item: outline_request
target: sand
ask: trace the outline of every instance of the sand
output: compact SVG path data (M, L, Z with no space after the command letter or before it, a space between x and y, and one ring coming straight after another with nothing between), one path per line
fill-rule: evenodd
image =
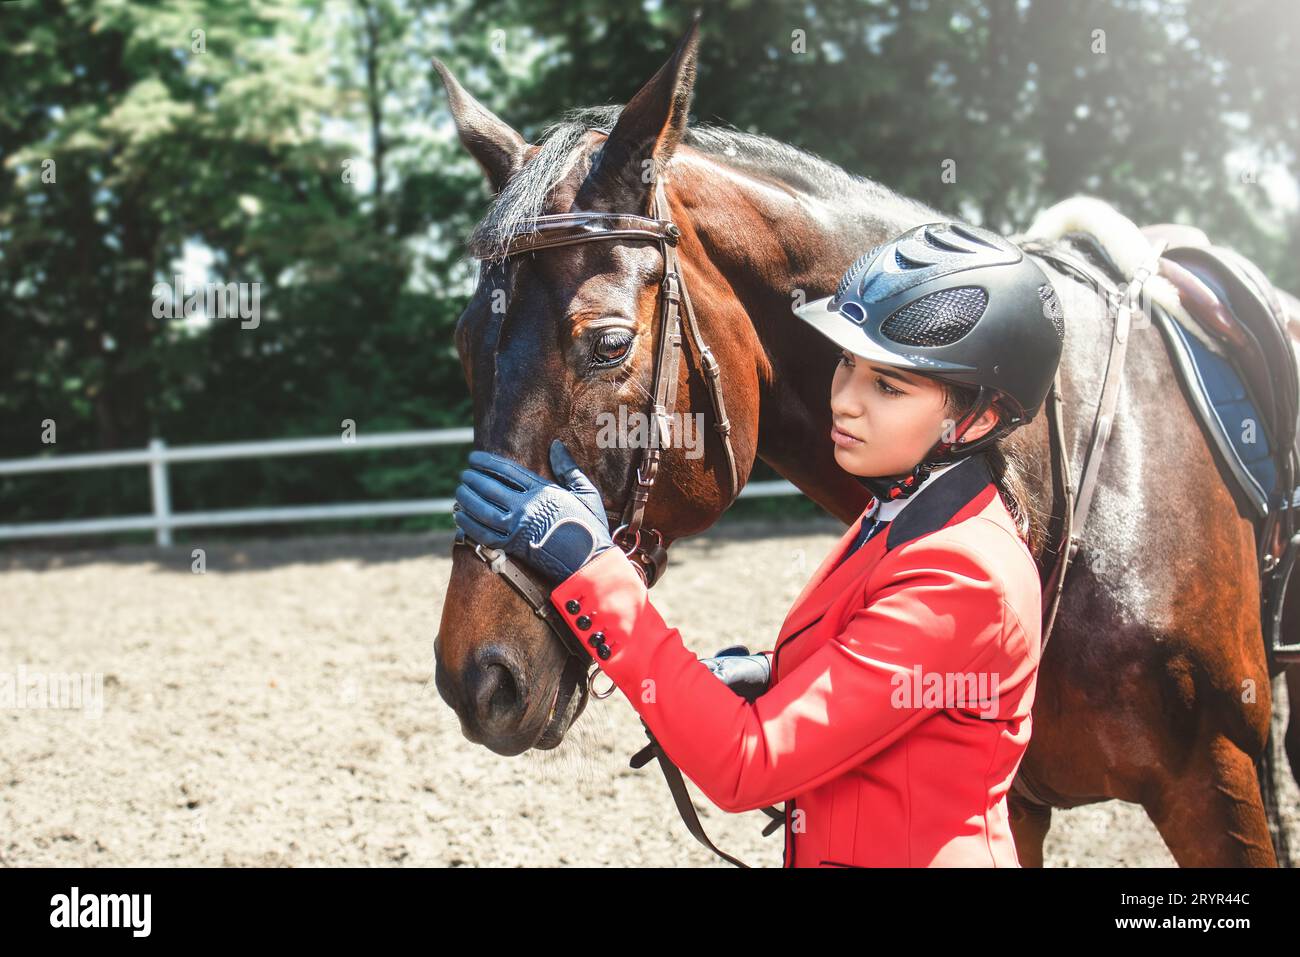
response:
M93 716L93 689L79 708L0 710L0 864L12 866L229 865L526 866L531 865L724 866L686 834L655 765L631 771L626 759L646 742L638 718L620 695L591 703L561 749L505 759L467 741L433 686L432 648L450 568L450 537L443 534L307 537L222 544L181 537L172 549L132 546L75 551L8 551L0 556L0 671L102 675L102 715ZM738 642L766 650L797 593L840 533L829 518L800 524L727 519L707 534L674 545L672 567L655 591L656 605L701 656ZM1174 862L1140 808L1115 801L1057 813L1045 847L1048 866L1172 866ZM762 814L726 815L694 791L702 817L716 843L756 865L781 865L781 834L762 838ZM1288 778L1282 795L1295 824L1296 788ZM192 570L191 547L205 548L206 571Z

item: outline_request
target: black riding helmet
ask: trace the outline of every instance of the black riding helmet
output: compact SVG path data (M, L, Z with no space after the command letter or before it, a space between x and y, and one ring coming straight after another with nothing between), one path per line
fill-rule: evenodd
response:
M909 475L896 482L862 478L863 483L882 499L908 497L934 468L980 451L1036 415L1052 385L1060 357L1064 333L1062 310L1051 283L1041 269L1015 245L993 232L967 224L944 222L919 225L861 255L846 271L834 295L794 309L795 313L842 348L864 359L980 389L974 402L954 431L954 442L939 441ZM958 443L962 434L991 404L999 410L999 424L983 437L967 444Z

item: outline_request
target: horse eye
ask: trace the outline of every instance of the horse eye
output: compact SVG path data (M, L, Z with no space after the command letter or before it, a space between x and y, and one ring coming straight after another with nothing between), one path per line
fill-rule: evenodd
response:
M623 361L627 356L634 337L626 331L618 330L603 333L593 346L592 353L593 364L599 367L603 367L615 365Z

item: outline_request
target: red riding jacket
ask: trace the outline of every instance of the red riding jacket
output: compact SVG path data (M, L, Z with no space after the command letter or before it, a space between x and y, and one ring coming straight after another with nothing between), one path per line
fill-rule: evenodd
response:
M670 759L721 809L736 813L785 801L785 866L1018 866L1005 799L1030 737L1040 640L1041 601L1038 571L980 457L974 455L922 488L892 522L836 567L871 507L848 529L796 600L777 637L768 691L751 704L723 684L682 643L679 631L663 622L633 564L617 548L606 550L553 590L551 600L604 671L631 702ZM599 659L590 640L601 632L609 658Z

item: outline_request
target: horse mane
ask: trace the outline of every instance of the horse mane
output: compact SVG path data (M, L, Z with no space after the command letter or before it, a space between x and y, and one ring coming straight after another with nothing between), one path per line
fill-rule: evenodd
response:
M682 141L716 160L720 165L780 181L795 191L833 207L879 210L888 207L899 211L899 218L942 218L932 210L870 179L850 173L820 156L764 135L746 132L724 124L687 125ZM544 213L554 188L569 175L574 164L583 158L578 148L589 130L611 132L623 108L620 104L572 108L542 131L537 154L508 180L470 236L468 246L475 254L493 262L504 258L512 236L527 221Z

